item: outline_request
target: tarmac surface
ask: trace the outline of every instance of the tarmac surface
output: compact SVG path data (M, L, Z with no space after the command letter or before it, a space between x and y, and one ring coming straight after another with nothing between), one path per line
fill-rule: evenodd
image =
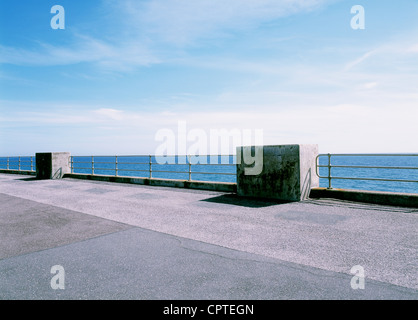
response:
M279 204L275 202L241 198L235 195L219 192L101 182L66 178L61 180L38 180L28 176L0 174L0 300L65 299L193 299L239 300L330 299L358 300L369 299L417 300L418 296L418 271L417 267L418 229L418 209L365 204L325 199ZM354 266L362 266L365 279L358 279L351 271ZM353 289L351 284L361 284L364 280L364 288ZM60 266L63 272L50 269L54 266ZM53 289L53 282L65 287Z

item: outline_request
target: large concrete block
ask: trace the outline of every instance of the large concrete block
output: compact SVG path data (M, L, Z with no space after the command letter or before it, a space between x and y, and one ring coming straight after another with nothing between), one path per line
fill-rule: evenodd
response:
M38 179L60 179L67 173L71 173L71 154L68 152L54 152L52 153L36 153L36 174Z
M237 148L237 165L237 192L239 196L255 197L287 201L299 201L308 198L311 188L319 186L319 179L315 172L315 163L318 152L318 145L277 145L279 146L241 147ZM245 169L249 167L244 160L243 155L251 149L254 155L255 148L260 148L259 152L262 153L262 169L261 173L254 175L246 173Z

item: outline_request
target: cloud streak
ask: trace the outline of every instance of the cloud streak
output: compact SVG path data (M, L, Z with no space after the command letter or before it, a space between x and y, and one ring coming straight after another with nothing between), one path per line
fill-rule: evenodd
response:
M73 43L68 46L57 46L42 42L31 49L26 49L0 45L0 63L27 66L48 66L71 65L82 63L91 63L105 70L111 70L128 71L135 67L148 66L152 64L159 63L159 60L151 54L150 50L141 44L131 43L122 43L114 44L106 42L87 36L75 35Z
M25 137L27 143L37 143L50 140L51 132L72 132L60 138L62 145L71 145L71 153L78 154L85 152L79 144L88 146L89 154L123 154L140 146L140 152L153 153L160 142L156 141L155 135L159 129L171 129L176 135L179 121L186 121L187 130L200 129L205 131L209 137L210 130L227 129L250 130L263 129L263 143L268 144L317 143L321 141L320 150L330 152L400 152L411 149L412 138L418 134L415 120L418 115L414 105L404 106L397 108L397 118L395 118L391 109L374 107L359 104L321 105L313 107L307 106L301 109L289 110L274 110L267 112L241 111L232 111L178 112L173 114L159 113L128 112L117 109L88 109L83 116L75 116L68 112L54 113L31 113L22 118L22 114L10 114L8 120L14 123L13 131L19 128L19 122L23 127L35 123L43 128L34 136ZM393 133L388 127L396 125L396 119L402 119L402 135ZM96 144L97 138L108 143ZM374 134L369 134L371 124L374 128ZM367 143L351 144L353 140ZM3 127L7 119L0 118ZM96 133L86 135L86 131ZM374 139L378 135L380 139ZM417 147L416 143L412 147Z
M323 5L336 1L324 0L231 0L227 1L217 0L170 0L138 1L129 0L121 2L110 2L123 12L124 17L130 26L134 27L139 32L157 37L160 41L181 46L190 45L197 39L219 37L232 31L255 27L261 23L266 22L286 16L316 9Z
M104 6L108 9L114 9L113 15L116 20L119 16L121 26L120 37L101 39L89 35L72 34L72 42L68 45L56 46L43 41L38 41L38 45L31 48L23 48L0 45L0 64L9 64L27 66L43 66L70 65L82 63L90 63L105 70L129 71L135 68L161 63L159 45L167 45L186 46L192 44L195 40L221 36L229 31L256 26L260 23L303 11L312 10L330 1L322 0L232 0L228 1L212 0L167 0L139 1L126 0L128 1L104 1ZM93 23L100 24L107 23L102 19Z
M347 71L362 63L374 55L377 54L378 51L376 50L372 50L367 52L360 57L350 62L345 66L344 70Z

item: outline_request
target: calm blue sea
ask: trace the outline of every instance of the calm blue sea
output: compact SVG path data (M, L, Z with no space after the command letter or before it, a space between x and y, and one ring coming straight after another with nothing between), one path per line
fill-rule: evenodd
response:
M215 156L214 158L206 157L206 162L210 165L193 164L191 178L198 181L236 182L236 163L235 156ZM418 156L332 156L332 165L375 166L402 167L418 167ZM418 193L418 182L398 182L355 180L344 180L332 179L332 187L337 188L412 193ZM343 168L332 168L332 177L356 177L390 179L418 180L418 170L398 169ZM152 178L181 179L187 180L189 176L189 166L185 157L174 157L169 159L177 164L158 164L154 156L152 159ZM118 176L149 177L149 156L117 156L117 162ZM94 156L94 173L102 175L116 175L116 156ZM74 173L92 174L92 157L74 156L73 160ZM21 170L31 170L30 157L20 157L20 164ZM9 169L18 169L19 161L17 157L9 158ZM7 166L7 158L0 158L0 168L4 170ZM328 187L328 179L320 179L320 187ZM319 174L327 177L327 168L319 168ZM328 161L327 157L320 157L319 164L326 165ZM36 170L35 161L33 157L32 169Z
M418 156L408 156L332 156L331 161L331 165L358 166L402 167L413 167L418 168ZM331 177L347 177L368 178L385 179L418 180L418 169L382 169L360 168L332 168ZM418 182L396 182L380 181L358 180L346 180L332 179L332 187L336 188L394 192L414 193L418 193ZM328 165L328 158L325 156L319 158L319 165ZM319 172L320 176L328 176L328 168L319 168ZM320 187L328 187L328 179L320 179Z

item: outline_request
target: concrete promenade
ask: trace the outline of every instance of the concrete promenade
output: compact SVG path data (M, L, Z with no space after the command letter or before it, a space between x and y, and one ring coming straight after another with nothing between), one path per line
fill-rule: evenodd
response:
M418 299L418 236L418 209L366 204L326 199L279 204L275 202L239 198L234 194L220 192L124 184L66 178L59 180L38 180L29 176L0 173L0 299L264 299ZM65 271L65 289L53 290L49 284L53 275L50 271L53 265L61 265ZM365 288L355 290L349 285L353 275L349 271L356 265L363 266L365 274Z

